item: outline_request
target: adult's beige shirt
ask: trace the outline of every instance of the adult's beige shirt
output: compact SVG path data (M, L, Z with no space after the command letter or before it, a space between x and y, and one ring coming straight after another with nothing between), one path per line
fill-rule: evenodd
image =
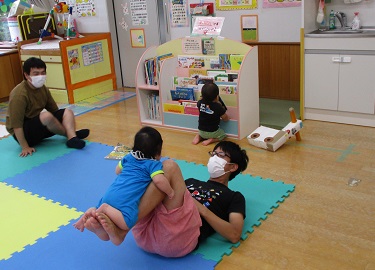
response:
M25 120L30 119L37 116L45 109L50 112L54 112L58 110L58 107L51 94L49 90L44 86L36 89L32 89L29 85L25 79L13 89L10 94L9 98L9 102L6 119L6 128L8 132L12 135L14 135L14 128L22 128Z

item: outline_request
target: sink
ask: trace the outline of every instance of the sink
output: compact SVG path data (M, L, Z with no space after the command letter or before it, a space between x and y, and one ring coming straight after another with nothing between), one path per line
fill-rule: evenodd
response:
M304 35L307 37L371 37L375 36L375 28L370 27L368 28L362 28L358 30L352 30L351 28L331 29L319 29L306 34Z
M353 30L349 29L351 30L343 29L336 29L332 30L329 30L321 31L322 34L352 34L361 33L364 31L360 30ZM320 31L319 29L318 31Z

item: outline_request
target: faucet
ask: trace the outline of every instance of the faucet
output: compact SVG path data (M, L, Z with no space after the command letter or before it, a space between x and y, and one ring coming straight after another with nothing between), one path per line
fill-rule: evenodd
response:
M341 29L344 29L347 25L347 18L345 13L341 12L335 12L335 15L338 19L341 25Z

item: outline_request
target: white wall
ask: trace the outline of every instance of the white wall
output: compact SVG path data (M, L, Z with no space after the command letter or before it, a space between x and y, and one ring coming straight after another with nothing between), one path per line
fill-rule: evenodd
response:
M241 41L240 16L243 15L258 15L258 33L260 42L300 42L301 14L301 7L279 8L270 8L262 9L262 0L258 0L258 9L220 11L215 9L215 17L225 17L224 25L222 31L221 36L232 39ZM188 27L171 28L172 39L190 35L190 26ZM199 3L202 1L196 0L189 0L188 4ZM205 2L215 2L215 0Z
M301 7L262 9L262 0L258 0L258 8L251 10L219 11L215 11L217 17L225 17L225 21L221 36L241 41L240 22L240 15L248 15L257 14L258 16L259 42L300 42L300 37L299 36L301 25ZM113 16L112 14L108 14L107 3L116 0L96 0L96 4L97 16L89 18L76 18L78 30L83 33L100 32L109 32L109 17ZM171 29L171 38L174 39L185 36L190 35L190 26L188 27L176 27ZM200 0L189 0L187 4L196 3L200 3ZM215 0L207 1L208 2L215 2Z

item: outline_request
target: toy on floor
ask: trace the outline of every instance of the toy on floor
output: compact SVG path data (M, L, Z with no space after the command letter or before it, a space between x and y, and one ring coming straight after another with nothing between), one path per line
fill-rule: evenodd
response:
M247 137L249 144L271 151L275 151L279 148L289 139L293 136L295 136L297 141L301 141L301 136L299 131L302 129L303 125L301 120L297 120L295 114L294 108L289 109L291 120L292 121L281 130L278 130L263 126L260 126Z

